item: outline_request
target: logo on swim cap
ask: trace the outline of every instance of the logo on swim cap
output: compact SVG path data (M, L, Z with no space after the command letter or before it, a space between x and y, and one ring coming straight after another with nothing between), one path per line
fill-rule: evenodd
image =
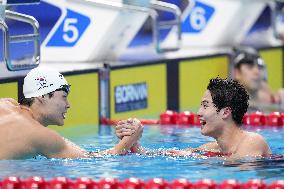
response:
M25 98L38 97L49 93L61 88L63 88L68 85L67 81L65 79L62 74L55 70L47 68L38 67L31 70L24 79L23 92Z

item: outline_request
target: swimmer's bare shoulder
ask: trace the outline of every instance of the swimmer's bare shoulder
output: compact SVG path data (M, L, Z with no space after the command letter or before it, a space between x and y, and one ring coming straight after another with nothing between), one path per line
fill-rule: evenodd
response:
M2 98L1 97L0 102L7 102L11 103L15 105L18 105L18 103L15 99L11 98Z
M0 115L2 115L10 113L13 111L17 110L19 107L19 103L15 100L11 98L0 98Z
M259 135L261 134L250 132L246 132L246 136L242 143L240 145L236 152L236 156L244 157L247 156L257 156L266 157L271 155L271 150L263 136Z

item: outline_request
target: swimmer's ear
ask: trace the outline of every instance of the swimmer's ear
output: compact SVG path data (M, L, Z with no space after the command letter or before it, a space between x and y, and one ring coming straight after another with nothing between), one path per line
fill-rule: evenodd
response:
M223 114L225 118L229 117L232 113L232 111L230 107L227 107L223 108Z

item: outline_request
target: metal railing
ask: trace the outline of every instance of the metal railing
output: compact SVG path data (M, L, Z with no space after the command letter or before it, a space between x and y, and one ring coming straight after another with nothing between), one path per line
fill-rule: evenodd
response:
M4 1L0 0L0 27L3 32L3 58L8 70L13 71L29 69L36 67L40 61L40 52L39 29L39 24L37 20L33 17L28 15L23 14L7 10L5 10L7 5L17 5L36 4L40 2L40 0L6 0ZM12 61L10 55L10 43L16 43L31 42L31 40L34 44L34 51L33 56L31 60L24 60L26 59ZM9 32L9 28L6 23L6 19L10 19L16 21L23 22L29 24L33 27L33 33L27 34L15 35L11 36ZM26 62L29 61L29 63Z
M271 25L273 32L273 34L275 38L283 41L284 40L283 37L284 37L282 33L282 36L278 29L277 24L278 21L280 21L279 18L284 17L284 5L283 8L278 7L277 4L278 3L284 3L284 1L278 0L276 1L272 1L267 4L269 5L271 12L271 16L270 21L271 19Z
M173 14L174 15L174 19L173 20L165 21L158 21L157 17L155 15L151 18L153 19L155 24L154 23L153 30L156 32L153 32L154 42L157 52L161 53L169 51L174 51L180 49L181 43L181 33L182 35L181 26L181 11L176 5L164 2L158 1L152 1L151 3L151 7L155 10L169 12ZM160 33L160 29L170 29L174 27L176 27L175 33L176 35L176 39L177 39L176 43L173 47L165 48L161 46L161 42L160 37L161 39Z
M162 53L168 51L174 51L179 49L181 44L181 11L176 5L164 2L158 1L155 0L150 2L150 7L144 7L132 5L116 3L117 2L105 2L94 0L85 0L85 1L93 3L101 7L110 8L112 9L141 12L145 13L149 15L152 21L152 29L153 43L155 48L158 53ZM176 26L177 28L176 35L177 43L173 46L175 47L164 48L161 46L160 33L160 29L175 27ZM173 14L175 18L173 20L167 21L158 21L158 15L159 17L158 11L162 11L169 12ZM78 2L80 0L73 0L71 1L76 1Z

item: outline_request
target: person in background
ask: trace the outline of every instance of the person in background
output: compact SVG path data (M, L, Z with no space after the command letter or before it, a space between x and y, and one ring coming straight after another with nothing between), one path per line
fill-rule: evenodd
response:
M284 99L284 89L280 89L275 93L272 91L267 82L266 66L263 60L259 55L255 49L246 47L247 48L241 48L236 50L236 54L233 59L233 78L241 83L245 87L248 92L250 97L249 106L249 112L256 111L268 112L275 111L283 111Z
M271 150L263 137L259 134L252 132L245 131L241 127L244 114L247 112L249 96L244 87L236 81L229 79L214 78L210 80L207 88L201 100L201 105L197 114L199 117L201 125L201 134L215 139L215 141L204 144L196 148L190 148L182 150L172 150L160 151L159 154L178 156L211 156L209 157L216 156L223 157L229 160L239 159L246 157L267 157L271 155ZM116 126L116 134L119 139L123 140L125 136L130 136L135 132L135 128L142 123L130 123L126 120L122 120ZM133 146L131 150L136 153L145 154L149 154L154 153L149 150L143 148L138 143Z
M0 100L0 159L18 159L31 158L38 155L42 155L51 158L85 158L96 157L104 155L108 155L125 154L137 141L141 136L143 129L141 125L135 125L135 132L130 136L125 137L111 149L98 152L88 152L61 136L54 130L47 128L48 125L56 125L60 126L64 125L65 115L70 107L68 100L68 95L70 91L70 86L61 73L51 69L43 68L38 67L30 71L24 79L23 92L25 98L21 100L20 104L13 99L5 98Z

